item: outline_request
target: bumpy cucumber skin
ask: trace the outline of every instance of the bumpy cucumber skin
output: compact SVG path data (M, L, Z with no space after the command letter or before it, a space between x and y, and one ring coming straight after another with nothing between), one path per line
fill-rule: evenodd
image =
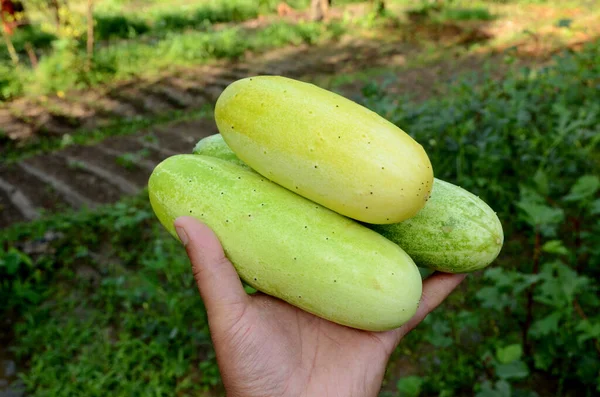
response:
M370 110L339 95L310 84L278 76L257 76L236 81L227 87L218 99L215 109L215 120L223 138L240 159L257 172L284 187L341 214L360 221L376 224L389 224L399 222L412 217L424 206L433 184L433 169L424 148L401 129Z
M389 225L366 225L397 244L413 259L418 266L449 273L463 273L476 271L488 266L495 260L502 248L504 239L503 228L497 215L485 202L466 190L460 187L436 178L434 181L430 199L422 210L412 218L400 223ZM197 154L205 154L240 163L241 161L227 145L220 134L210 136L211 150L205 150L206 144L200 145Z
M241 278L256 289L281 299L306 311L339 324L370 331L383 331L399 327L410 319L416 311L422 292L422 280L418 269L412 260L401 248L370 229L283 188L252 171L220 159L199 155L178 155L166 159L156 167L149 181L149 196L155 214L166 229L176 238L173 222L178 216L192 216L202 221L214 230Z
M504 240L503 228L495 212L483 201L473 194L460 187L436 178L433 185L431 196L425 207L414 217L403 222L391 225L366 225L403 248L419 266L431 268L442 272L453 273L466 273L483 269L492 263L500 253Z

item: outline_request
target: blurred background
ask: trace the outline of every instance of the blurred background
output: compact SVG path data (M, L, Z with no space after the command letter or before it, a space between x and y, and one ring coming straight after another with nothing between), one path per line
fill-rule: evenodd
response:
M403 128L426 148L437 176L478 194L498 212L507 238L501 256L489 269L472 274L451 297L400 344L390 361L380 396L475 396L479 397L542 396L592 396L600 394L600 150L600 3L595 0L472 0L377 0L373 1L323 0L1 0L0 92L0 396L223 396L223 392L204 312L184 251L163 229L151 211L145 187L152 168L169 155L191 152L198 139L218 132L211 113L217 97L229 83L249 75L276 74L311 82L357 101Z

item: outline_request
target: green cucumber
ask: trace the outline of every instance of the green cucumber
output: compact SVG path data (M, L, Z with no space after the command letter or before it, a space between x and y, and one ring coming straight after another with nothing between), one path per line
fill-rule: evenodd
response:
M367 225L404 249L419 266L449 273L464 273L476 271L485 268L497 258L503 245L504 237L502 225L495 212L480 198L460 187L436 178L433 185L431 196L424 208L415 216L400 223L389 225Z
M253 171L221 159L200 155L176 155L165 160L157 166L150 177L148 186L151 205L160 222L176 238L173 221L180 216L193 216L208 225L218 236L228 257L243 280L257 290L276 297L315 315L343 325L370 331L382 331L396 328L407 322L416 312L422 291L422 280L418 269L413 261L400 247L366 227L296 194L272 182Z
M257 76L236 81L227 87L219 97L215 109L215 119L220 133L239 158L257 172L280 185L338 213L363 222L388 225L413 217L424 205L433 185L433 169L424 148L401 129L370 110L339 95L310 84L278 76Z
M246 168L249 168L244 162L240 160L234 152L227 145L220 134L215 134L210 136L209 136L202 139L197 143L193 150L193 154L199 154L222 159Z
M497 257L503 245L504 238L502 226L495 212L483 201L471 193L457 186L436 178L429 200L423 209L415 216L400 223L389 225L366 225L397 244L413 259L418 266L450 273L459 273L476 271L490 265ZM205 144L198 144L197 154L211 155L238 163L241 161L227 145L219 133L210 137L212 151L204 150Z

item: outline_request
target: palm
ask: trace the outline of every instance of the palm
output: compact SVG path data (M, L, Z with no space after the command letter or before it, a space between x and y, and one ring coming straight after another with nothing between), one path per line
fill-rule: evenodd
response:
M178 218L175 225L191 259L193 272L206 307L212 336L223 381L230 397L249 396L375 396L379 390L389 356L401 338L418 324L427 314L441 303L463 279L465 275L435 274L423 283L423 295L416 315L405 325L392 331L378 333L361 331L338 325L314 316L277 299L261 294L250 297L245 292L233 266L226 258L219 241L212 231L192 218Z
M225 333L213 332L217 354L227 358L227 362L221 364L223 374L234 374L235 379L223 379L226 384L237 383L246 387L235 387L242 396L283 395L287 396L318 395L364 396L375 395L381 384L386 362L393 347L393 336L388 333L379 334L360 331L332 323L314 316L276 299L260 294L251 299L250 303L237 319L227 316L232 324ZM238 346L246 346L242 351Z

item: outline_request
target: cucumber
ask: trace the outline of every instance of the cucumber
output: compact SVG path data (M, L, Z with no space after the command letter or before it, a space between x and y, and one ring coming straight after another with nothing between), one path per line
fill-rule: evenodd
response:
M236 155L227 145L220 134L216 134L209 136L202 139L197 143L193 150L193 154L199 154L222 159L246 168L250 168L242 161Z
M418 266L449 273L461 273L479 270L491 264L497 257L503 245L504 237L502 225L494 211L483 201L471 193L460 187L439 179L435 177L429 201L419 213L410 219L391 225L366 225L400 246L415 262ZM196 153L210 155L239 163L239 159L227 145L220 134L210 136L211 150L205 150L206 144L198 144Z
M255 172L220 159L201 155L176 155L165 160L156 167L149 180L149 196L153 210L164 227L176 238L173 222L178 216L193 216L210 226L219 238L227 256L231 260L242 280L258 290L281 299L308 312L337 323L362 330L381 331L397 328L406 322L415 314L422 291L422 280L418 269L413 261L400 247L366 227L296 194L272 182Z
M369 225L369 227L403 248L419 266L431 268L442 272L453 273L464 273L476 271L488 266L497 258L503 245L504 237L502 225L496 214L485 202L463 188L435 178L431 195L427 204L416 216L401 223L390 225Z
M278 76L257 76L236 81L227 87L219 97L215 109L215 119L220 133L237 156L257 172L280 185L338 213L360 221L377 224L396 223L414 216L425 204L433 185L433 170L427 154L421 145L399 128L372 111L339 95L310 84Z

